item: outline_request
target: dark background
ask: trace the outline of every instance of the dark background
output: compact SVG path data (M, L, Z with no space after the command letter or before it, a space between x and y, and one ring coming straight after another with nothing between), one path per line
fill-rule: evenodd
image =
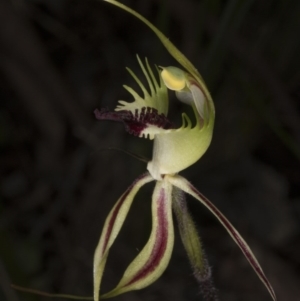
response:
M138 175L145 171L145 164L119 152L102 150L112 145L151 158L152 142L128 135L121 124L95 121L93 110L97 107L115 108L118 99L131 100L131 96L122 88L122 84L135 85L124 67L129 66L138 73L139 68L135 57L136 53L158 65L178 65L163 48L153 33L140 22L121 10L101 1L81 0L0 0L0 190L0 299L8 301L33 300L45 300L41 297L11 291L8 284L13 283L46 291L92 295L92 268L93 254L106 216L118 198ZM252 247L281 301L300 301L300 185L300 67L299 58L300 4L298 0L265 1L251 0L239 1L155 0L123 1L145 16L164 32L198 68L204 77L215 101L217 115L213 142L207 153L199 162L182 173L215 204L224 212ZM211 214L197 201L189 199L189 205L213 269L215 283L220 291L220 301L266 301L272 299L227 233ZM147 241L151 225L150 202L153 185L147 185L139 195L109 257L103 283L103 291L107 291L117 283L126 267ZM177 235L171 263L163 276L149 288L118 296L115 300L202 300L178 235ZM173 98L171 116L178 117L185 107Z

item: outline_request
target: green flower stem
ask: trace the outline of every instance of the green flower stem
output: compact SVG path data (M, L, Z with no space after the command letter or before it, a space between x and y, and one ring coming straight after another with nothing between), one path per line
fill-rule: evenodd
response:
M212 280L211 269L208 262L206 255L202 247L199 235L198 236L197 230L190 214L189 213L186 202L185 195L183 191L179 189L174 187L173 190L173 199L172 203L174 212L177 219L180 234L184 247L186 251L193 270L194 275L196 279L199 284L201 292L205 301L218 301L217 291L214 285Z

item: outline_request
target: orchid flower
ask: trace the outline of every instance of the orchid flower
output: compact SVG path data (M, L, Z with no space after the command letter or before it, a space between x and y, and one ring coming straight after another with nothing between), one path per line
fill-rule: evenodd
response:
M141 138L150 139L154 141L152 160L148 162L146 173L138 177L119 199L110 212L105 222L99 242L95 251L94 260L94 301L104 298L113 297L129 291L141 289L151 284L159 278L165 270L171 257L174 241L174 234L172 210L177 218L182 241L192 266L195 276L208 300L217 300L216 291L212 285L210 269L194 224L186 206L184 194L189 194L208 208L221 223L241 250L257 274L268 290L272 298L277 300L272 287L247 243L233 226L219 210L189 182L178 174L199 160L209 147L212 138L215 115L214 104L201 76L195 68L181 52L152 24L133 10L114 0L105 0L123 9L137 17L152 29L169 52L183 68L171 67L151 68L146 58L145 63L138 58L138 62L148 84L146 88L131 69L127 69L141 89L142 95L127 86L123 86L134 98L133 102L120 100L114 112L105 109L95 110L95 115L98 120L109 120L122 122L127 132ZM120 281L114 289L100 297L100 286L110 249L119 233L133 201L140 188L151 181L156 181L152 197L152 229L148 242L128 267ZM192 119L183 112L181 127L177 128L167 118L169 102L168 97L168 90L174 91L178 100L192 107L194 115Z

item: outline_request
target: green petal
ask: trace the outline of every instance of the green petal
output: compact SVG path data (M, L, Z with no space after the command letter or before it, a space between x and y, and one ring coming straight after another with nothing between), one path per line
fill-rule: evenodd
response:
M269 281L265 275L250 247L239 233L223 214L204 196L190 183L182 177L178 176L168 177L168 179L172 184L180 189L185 192L189 194L198 200L206 207L210 210L221 223L241 250L244 255L260 279L264 285L265 285L274 301L278 300L277 299L275 293Z
M148 286L159 278L165 270L169 262L173 248L174 240L174 233L172 215L172 200L171 202L172 185L167 181L163 180L156 183L152 199L152 229L149 240L143 249L128 267L116 288L101 297L104 298L109 298L128 291L141 289Z
M143 185L147 183L152 181L154 179L147 173L138 178L126 191L120 198L111 211L106 219L99 242L96 248L94 256L94 300L97 301L99 300L100 285L109 251L109 250L117 236L123 224L131 205L134 198L136 194Z

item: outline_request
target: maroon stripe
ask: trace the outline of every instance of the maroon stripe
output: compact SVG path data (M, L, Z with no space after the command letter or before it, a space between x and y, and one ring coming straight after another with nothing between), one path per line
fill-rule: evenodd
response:
M158 226L156 236L156 240L152 251L148 261L145 264L142 269L138 271L138 273L124 286L127 286L145 277L153 271L159 264L165 252L167 246L168 236L168 222L166 208L166 203L165 191L162 187L159 197L157 201L158 204L157 208Z
M149 173L145 173L136 179L131 185L125 192L122 196L116 207L115 207L110 220L108 226L105 237L105 239L102 250L101 255L102 256L106 250L106 249L108 242L110 236L116 219L121 207L123 204L128 195L138 182L142 180L147 176L149 175Z
M208 208L210 208L213 213L223 222L227 230L232 234L243 253L250 263L259 276L260 275L263 280L263 281L268 288L274 300L277 300L274 292L272 287L269 282L261 268L258 266L253 256L248 250L248 248L240 238L240 237L236 232L236 231L233 227L221 212L202 194L192 185L189 182L188 184L191 190L201 198Z

